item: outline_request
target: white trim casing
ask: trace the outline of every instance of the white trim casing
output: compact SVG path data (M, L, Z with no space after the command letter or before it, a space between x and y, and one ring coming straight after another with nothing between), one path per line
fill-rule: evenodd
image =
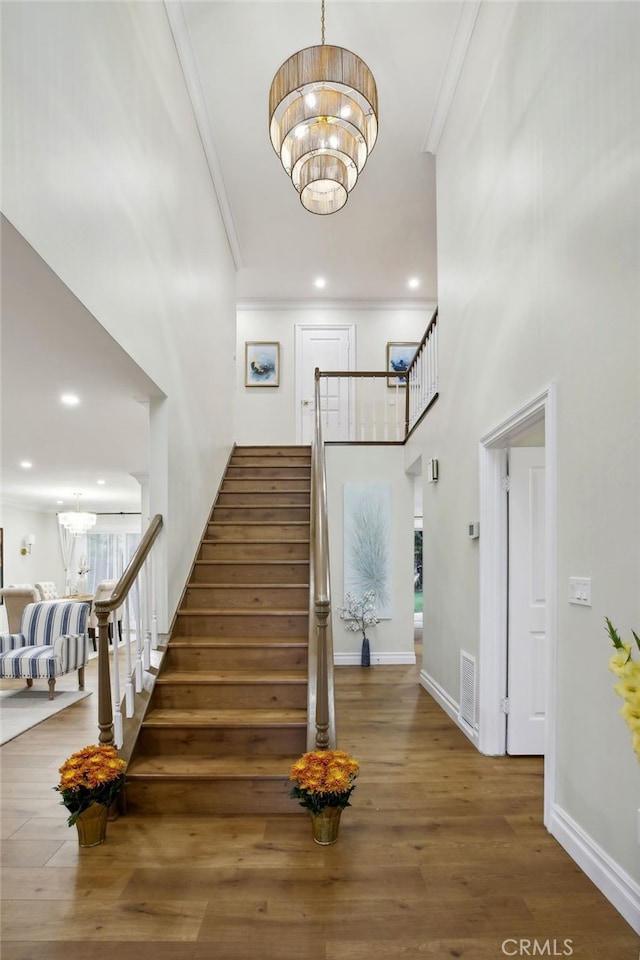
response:
M482 533L479 543L479 618L480 622L478 704L479 748L482 753L490 755L503 755L506 751L506 715L500 710L500 701L505 697L507 680L507 549L507 498L501 484L506 471L507 457L506 449L490 450L480 443L480 529Z
M481 438L479 448L480 511L480 617L478 707L480 751L493 756L506 753L506 725L501 703L506 694L507 623L508 599L507 568L507 517L506 496L502 488L502 478L505 473L506 449L511 441L531 426L543 420L545 425L545 502L546 634L548 639L547 686L544 777L544 824L549 828L552 805L555 801L556 781L556 707L557 685L556 659L557 639L557 455L556 387L554 383Z

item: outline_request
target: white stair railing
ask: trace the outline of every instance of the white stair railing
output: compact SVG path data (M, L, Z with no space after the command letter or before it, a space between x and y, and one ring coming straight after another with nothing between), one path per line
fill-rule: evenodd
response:
M162 527L162 516L156 515L152 520L137 549L109 599L96 601L95 608L98 621L98 722L100 743L113 744L119 749L124 745L124 720L135 715L136 697L145 690L145 675L150 669L153 649L158 647L152 552L153 545ZM122 608L123 633L121 650L118 642L117 611ZM110 614L113 620L113 654L110 658L109 629ZM124 699L121 692L121 669L124 674Z
M438 312L436 308L407 372L408 387L407 392L406 428L407 436L438 396L439 388L438 355L438 333L437 320Z
M391 371L317 371L316 377L320 382L317 392L317 401L323 428L328 436L332 435L337 408L329 398L344 395L352 398L353 412L353 423L348 442L367 443L402 443L437 398L439 391L437 310L436 308L406 373L400 376ZM334 386L329 389L330 380Z

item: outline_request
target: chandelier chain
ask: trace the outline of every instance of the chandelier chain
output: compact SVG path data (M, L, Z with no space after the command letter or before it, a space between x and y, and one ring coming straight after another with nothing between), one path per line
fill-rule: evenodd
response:
M323 46L325 43L325 0L322 0L321 5L321 42Z

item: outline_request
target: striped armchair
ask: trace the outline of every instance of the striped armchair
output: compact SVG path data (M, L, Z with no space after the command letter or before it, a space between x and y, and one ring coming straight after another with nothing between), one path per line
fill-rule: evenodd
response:
M27 604L22 614L19 634L0 634L0 679L25 679L28 686L32 686L34 679L47 679L49 687L49 698L53 700L56 678L78 669L79 689L84 690L84 668L88 658L87 627L90 603L56 600Z

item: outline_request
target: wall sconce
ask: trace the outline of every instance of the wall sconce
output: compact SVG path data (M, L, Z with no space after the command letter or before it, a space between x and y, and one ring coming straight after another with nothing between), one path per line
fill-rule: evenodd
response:
M439 478L439 463L438 459L432 459L434 458L428 460L428 483L437 482Z
M35 545L36 539L34 534L29 534L24 538L22 547L19 553L23 556L31 554L32 546Z

